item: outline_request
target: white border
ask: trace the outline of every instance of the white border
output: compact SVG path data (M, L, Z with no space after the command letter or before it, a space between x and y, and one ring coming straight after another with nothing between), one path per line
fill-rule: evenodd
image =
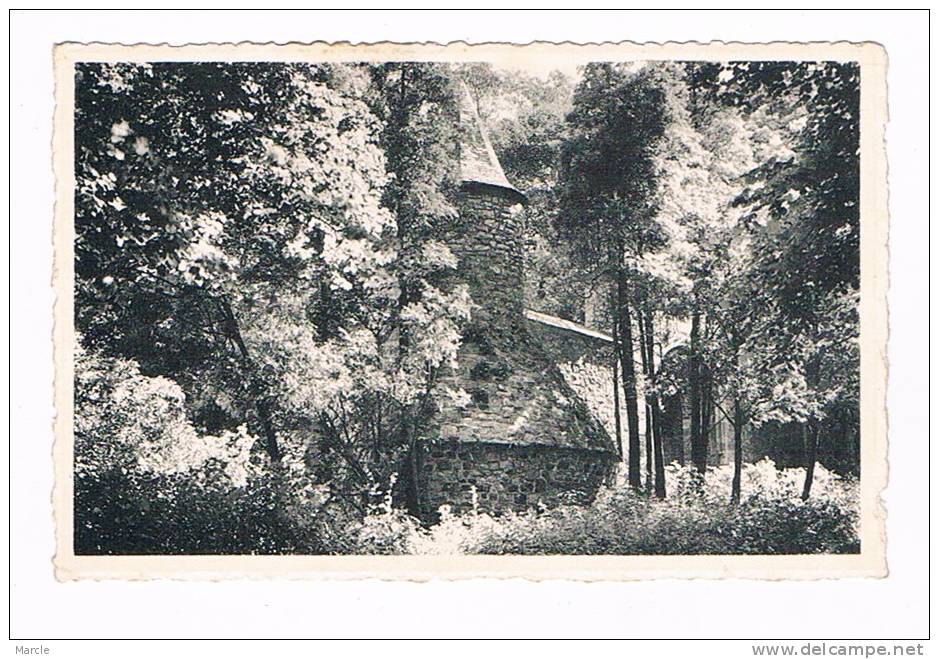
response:
M56 107L54 141L56 177L55 279L57 296L55 313L56 405L56 472L55 511L57 526L56 576L62 579L91 578L321 578L450 579L476 577L606 580L679 577L790 579L885 575L883 512L877 497L886 484L885 351L886 341L886 251L888 220L886 209L886 173L883 135L886 119L886 56L878 44L676 44L616 44L578 45L538 43L526 45L406 44L236 44L180 46L69 44L56 46ZM74 289L74 71L76 62L235 61L486 61L501 65L523 65L528 62L567 62L669 60L764 60L853 61L860 66L860 262L861 420L860 554L816 556L566 556L540 557L504 556L288 556L276 557L242 556L189 557L181 556L74 556L73 551L73 413Z
M12 42L14 99L13 272L13 459L13 634L18 637L83 636L466 636L607 636L908 637L926 634L925 608L927 383L922 355L927 341L923 297L927 262L925 227L926 16L878 14L748 14L740 11L729 14L508 15L504 14L390 16L377 14L298 16L214 15L158 16L15 15ZM517 581L413 584L368 582L304 584L300 583L156 584L98 583L59 585L51 579L52 536L49 515L51 423L51 302L51 165L48 158L52 109L51 44L63 40L145 42L344 39L360 40L502 40L563 39L595 41L627 37L636 41L673 39L778 40L875 39L886 45L890 58L891 123L888 128L892 209L891 370L891 465L895 477L887 493L890 578L880 581L791 583L705 582L652 582L627 584L529 583Z

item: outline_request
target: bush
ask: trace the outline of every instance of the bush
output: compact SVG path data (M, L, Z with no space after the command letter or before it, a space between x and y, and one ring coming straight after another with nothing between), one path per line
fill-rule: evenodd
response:
M74 548L75 554L231 554L276 553L317 549L311 535L295 524L283 499L282 492L303 493L302 487L284 487L285 476L271 469L270 464L244 426L214 436L197 433L187 417L185 396L178 384L166 378L142 375L136 362L99 355L76 349L75 381Z
M857 481L841 478L818 465L812 499L800 500L803 469L778 471L770 460L744 467L743 497L738 506L729 504L731 468L710 469L702 489L689 469L673 466L668 471L669 498L660 501L620 485L602 491L592 506L565 506L554 509L509 514L496 518L474 511L457 516L443 509L440 523L427 530L387 512L364 521L363 528L369 529L368 541L357 548L364 554L379 546L383 553L452 554L604 554L627 555L658 554L771 554L858 553Z
M284 553L295 548L294 534L287 519L278 514L271 485L263 480L254 480L247 487L227 489L205 489L183 477L129 478L127 474L116 471L76 481L74 550L76 554L148 555L161 554L259 554Z
M242 426L216 435L199 434L188 417L186 397L178 384L169 378L143 375L134 361L105 356L77 347L75 370L74 529L74 552L79 555L176 554L254 554L403 553L408 540L419 528L416 521L392 507L388 499L369 516L325 485L315 484L301 455L287 454L278 467L271 464L257 439ZM286 442L287 448L302 446L302 442Z
M476 510L455 516L444 506L439 523L429 529L392 505L390 493L374 510L363 511L329 486L313 484L302 460L292 460L275 470L244 427L214 435L198 434L186 416L185 397L177 384L166 378L143 376L133 362L92 355L79 350L76 355L75 488L75 553L80 554L617 554L774 554L858 552L858 483L817 466L811 499L800 500L804 469L777 470L769 460L744 467L740 504L730 505L731 467L710 468L703 484L691 469L672 465L667 470L667 499L656 500L621 483L602 490L591 506L570 505L493 517Z

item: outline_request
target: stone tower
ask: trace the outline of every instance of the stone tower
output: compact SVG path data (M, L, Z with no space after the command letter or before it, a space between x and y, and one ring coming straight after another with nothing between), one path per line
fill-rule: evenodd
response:
M459 260L459 277L468 285L474 304L472 319L465 330L456 370L441 377L441 387L470 394L469 405L445 402L436 412L418 462L418 513L426 520L433 520L440 505L449 504L456 510L469 509L474 499L482 510L493 512L591 500L600 485L610 477L617 455L614 444L584 403L565 381L558 366L527 330L523 297L524 261L521 205L526 197L509 183L497 159L467 88L463 86L460 101L460 180L459 218L446 241Z

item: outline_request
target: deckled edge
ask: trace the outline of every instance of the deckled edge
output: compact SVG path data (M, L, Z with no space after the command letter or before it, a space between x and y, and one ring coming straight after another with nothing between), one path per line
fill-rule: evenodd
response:
M886 515L882 494L888 482L886 396L888 319L886 302L887 286L888 227L885 134L887 117L886 50L875 42L672 42L645 44L630 42L532 42L525 44L449 42L395 43L318 42L258 43L148 44L60 43L54 47L55 87L53 158L56 186L53 275L55 290L53 339L55 366L54 518L56 525L55 575L57 580L94 579L146 580L151 579L370 579L420 581L480 578L595 581L622 581L655 578L740 578L774 580L887 576L885 523ZM805 61L857 61L861 66L861 201L862 483L862 554L849 555L789 556L559 556L555 557L427 556L356 556L344 557L256 556L76 557L73 552L72 477L73 326L74 320L73 278L74 200L73 124L74 90L73 66L76 61L198 61L210 58L237 61L390 61L504 61L512 58L563 54L567 62L574 47L580 59L599 61L675 59L721 60L746 59Z

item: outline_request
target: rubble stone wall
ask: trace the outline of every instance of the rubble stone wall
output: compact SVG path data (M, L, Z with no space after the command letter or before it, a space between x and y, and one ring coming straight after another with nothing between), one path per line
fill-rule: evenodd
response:
M501 444L465 444L450 442L438 442L427 445L424 450L421 488L422 496L422 519L434 520L442 504L450 505L452 512L464 512L473 508L474 501L479 510L495 514L544 506L551 507L566 503L586 504L593 500L599 487L611 478L615 457L608 452L538 446L517 446Z
M426 521L433 521L441 504L457 510L467 510L475 500L480 510L495 513L566 502L588 502L611 473L617 452L603 425L566 380L554 356L529 329L523 309L523 281L522 220L516 208L517 199L493 186L476 185L465 188L459 202L460 217L445 240L459 261L455 276L468 287L474 304L470 321L464 329L456 367L438 374L439 407L423 430L417 468L418 514Z

